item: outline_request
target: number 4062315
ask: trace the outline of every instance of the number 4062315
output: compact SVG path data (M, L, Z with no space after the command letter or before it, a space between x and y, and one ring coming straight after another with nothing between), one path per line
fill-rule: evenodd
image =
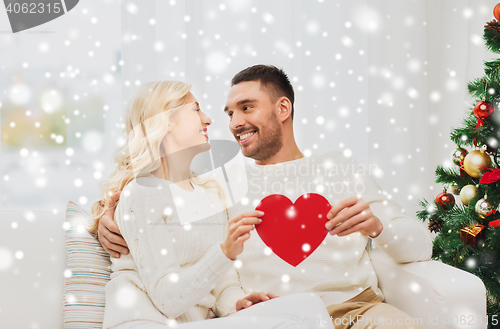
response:
M451 316L449 315L444 319L444 323L447 324L458 325L456 324L465 325L474 325L474 324L478 325L483 324L483 317L481 316L468 315L463 315L459 316L455 315ZM499 321L498 319L498 315L486 315L485 319L487 324L491 323L493 325L498 325Z
M48 4L42 3L9 3L5 10L9 13L45 13L43 12L51 13L56 13L56 14L61 12L61 8L60 3L46 3Z

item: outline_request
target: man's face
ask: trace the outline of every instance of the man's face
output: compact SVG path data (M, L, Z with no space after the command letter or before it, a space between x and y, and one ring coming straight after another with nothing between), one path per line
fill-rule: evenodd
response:
M253 159L262 161L268 159L279 151L283 145L281 125L276 115L276 104L272 102L269 95L266 91L261 89L261 84L257 81L249 81L237 84L232 87L228 95L225 111L230 118L229 127L231 132L240 146L244 155Z

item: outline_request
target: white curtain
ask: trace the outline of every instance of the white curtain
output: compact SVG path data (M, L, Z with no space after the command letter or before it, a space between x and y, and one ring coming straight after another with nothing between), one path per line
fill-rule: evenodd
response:
M493 18L492 10L497 1L400 1L315 1L287 0L265 1L177 1L159 0L150 2L128 1L124 6L122 19L124 68L122 78L130 83L129 91L134 90L135 82L159 79L182 80L193 84L195 95L213 121L210 131L214 138L231 138L227 128L228 120L222 112L232 76L242 69L258 63L278 65L288 73L296 92L294 128L298 145L303 152L322 153L332 150L345 150L361 163L368 165L376 164L380 170L373 173L381 188L412 217L419 208L417 200L424 198L430 201L442 190L442 186L434 183L436 166L445 163L451 166L451 153L455 146L448 137L452 126L459 126L473 102L467 91L467 82L483 74L482 61L495 56L487 51L482 40L483 26ZM122 94L126 97L131 94L127 91Z

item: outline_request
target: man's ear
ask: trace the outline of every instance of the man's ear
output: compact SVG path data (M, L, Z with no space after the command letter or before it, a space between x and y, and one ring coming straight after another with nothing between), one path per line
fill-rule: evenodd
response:
M290 117L291 117L292 111L292 105L290 101L287 97L283 96L278 99L276 103L278 111L278 118L280 122L284 122L286 120Z

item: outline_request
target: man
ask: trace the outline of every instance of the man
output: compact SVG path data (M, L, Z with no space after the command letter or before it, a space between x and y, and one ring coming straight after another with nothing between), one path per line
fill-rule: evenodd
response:
M244 250L237 258L242 262L238 270L244 292L268 291L274 295L311 291L316 293L323 299L336 328L369 328L372 323L359 320L379 318L386 321L376 328L394 328L394 324L403 324L409 315L382 301L384 297L377 285L377 279L367 252L370 248L370 239L397 262L425 261L430 259L432 252L432 241L426 229L419 223L406 216L399 205L385 198L377 184L354 159L346 158L339 150L320 156L305 157L296 145L293 132L294 98L293 88L284 72L274 66L256 65L243 70L233 77L224 112L229 116L229 127L245 156L256 160L247 166L249 189L247 196L229 209L229 218L253 209L268 194L283 194L293 202L302 195L308 193L320 193L333 205L327 217L325 228L329 233L321 244L310 256L294 267L282 260L267 247L257 234L253 234L245 243ZM118 252L127 253L126 244L113 220L113 210L109 209L99 223L99 239L105 250L115 257L119 257ZM246 297L253 304L269 299L263 294L253 294ZM397 328L422 328L418 325L413 326L398 325Z

